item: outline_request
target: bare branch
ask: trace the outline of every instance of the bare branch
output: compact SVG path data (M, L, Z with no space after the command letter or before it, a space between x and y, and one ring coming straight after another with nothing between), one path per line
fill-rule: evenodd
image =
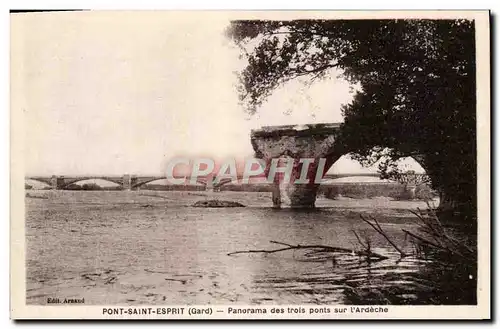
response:
M285 248L270 250L261 249L259 250L253 250L237 251L226 254L231 255L246 253L264 253L268 254L287 250L304 249L320 249L317 251L328 252L337 252L353 254L360 256L371 258L378 260L384 260L389 258L380 254L368 251L356 251L351 249L345 248L322 245L293 245L281 242L275 241L270 241L271 243L283 245L288 246Z
M474 253L474 250L470 247L453 237L448 234L439 220L433 209L429 208L429 212L431 212L431 217L426 217L423 215L421 210L417 208L419 210L420 214L414 211L410 211L414 214L422 221L424 229L427 231L436 242L444 248L448 249L450 248L446 247L451 245L454 249L457 248L463 248L470 253Z
M362 216L364 215L360 215L361 219L368 224L376 231L380 234L393 246L395 250L399 252L402 258L408 256L405 252L398 247L387 235L383 230L376 219L374 218L370 218L375 222L373 223L371 222L367 219Z
M293 245L285 243L272 240L271 239L270 243L278 244L280 245L284 245L290 247L294 247Z
M286 247L288 248L284 248L273 250L254 250L238 251L232 252L227 254L228 256L237 254L246 253L273 253L277 252L282 251L293 249L297 249L298 248L290 247Z
M298 77L310 74L319 73L331 68L337 67L341 64L338 62L334 64L328 64L309 70L304 69L300 70L295 70L295 75L290 77L289 79L293 79Z
M360 237L355 230L352 230L352 231L359 243L364 249L366 251L370 251L371 249L370 243L369 242L367 238L365 236L365 243L362 242Z
M403 232L423 243L434 247L445 251L450 251L450 250L444 247L430 241L426 239L408 231L404 229L402 229Z

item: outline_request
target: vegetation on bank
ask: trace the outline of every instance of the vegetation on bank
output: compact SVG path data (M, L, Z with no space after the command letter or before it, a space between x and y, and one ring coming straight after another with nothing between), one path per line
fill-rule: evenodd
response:
M465 19L439 19L333 20L233 20L227 30L227 35L241 50L241 55L248 63L238 74L239 81L238 88L240 101L250 114L254 114L273 92L294 79L308 84L340 74L352 84L360 86L351 102L342 108L344 119L331 154L331 161L347 153L368 165L382 160L380 168L382 176L397 174L395 162L399 158L412 157L419 162L431 179L432 188L440 193L440 216L455 217L465 222L477 220L476 110L475 21Z
M437 197L438 193L432 190L429 186L425 184L414 187L409 187L403 184L395 183L343 183L324 185L319 186L318 195L331 199L336 199L340 197L344 197L356 199L360 199L380 197L387 197L396 200L422 200L426 201L431 200ZM140 187L140 190L165 191L206 191L205 186L197 185L175 185L153 184L147 184ZM266 192L271 193L273 189L272 184L240 184L238 185L228 184L221 187L219 191L248 192ZM103 186L93 183L80 184L70 184L62 190L79 191L115 191L122 190L121 186ZM26 183L24 189L29 190L34 188ZM46 187L41 190L48 190L52 188Z
M363 184L355 183L343 183L345 184L326 185L320 186L318 194L330 199L335 199L339 197L345 197L357 199L380 197L387 197L396 200L422 200L427 201L432 200L439 195L427 185L423 185L414 187L410 187L396 183L367 183Z
M270 241L271 245L280 246L273 249L261 249L239 250L229 252L228 256L243 254L272 254L292 250L303 250L304 261L332 263L333 267L342 266L340 260L346 257L358 257L359 261L374 264L381 261L398 263L407 260L424 264L423 270L416 273L397 272L374 276L369 283L354 280L343 284L346 304L377 305L413 305L417 304L430 305L473 305L477 303L477 246L475 238L461 232L460 228L442 224L433 208L429 206L428 210L412 212L420 222L419 230L412 232L402 229L406 236L405 245L397 244L375 217L360 215L361 220L385 239L396 252L391 254L387 253L382 254L374 251L376 247L365 230L353 230L352 232L358 243L351 248L340 247L332 245L302 244L304 245L275 241Z

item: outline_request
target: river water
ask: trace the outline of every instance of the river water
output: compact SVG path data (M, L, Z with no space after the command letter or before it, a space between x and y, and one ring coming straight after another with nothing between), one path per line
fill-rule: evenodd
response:
M469 303L471 299L455 296L451 288L437 283L448 278L435 276L443 270L435 270L435 263L409 257L402 260L386 240L359 219L359 213L374 214L397 245L409 251L413 248L400 229L417 230L417 223L407 209L426 206L422 203L381 200L318 200L319 210L312 211L275 210L271 208L270 195L257 193L225 192L217 194L219 198L230 198L248 205L244 208L200 208L190 207L194 202L211 197L205 193L177 192L124 192L40 191L30 193L26 200L26 295L28 304L46 304L49 298L84 298L87 305L118 304L350 304L414 304ZM311 254L306 250L292 250L268 254L259 253L227 255L231 252L258 249L275 249L283 247L269 242L273 240L293 244L319 244L361 250L353 231L369 239L374 251L389 257L386 261L369 262L352 254Z

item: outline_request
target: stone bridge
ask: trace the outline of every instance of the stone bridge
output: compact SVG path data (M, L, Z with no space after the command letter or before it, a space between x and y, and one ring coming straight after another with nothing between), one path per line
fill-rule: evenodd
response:
M116 175L110 175L78 176L73 176L53 175L51 176L26 176L25 180L32 180L44 183L48 185L53 189L58 190L67 188L72 184L88 180L103 180L117 184L122 190L133 190L138 189L142 186L155 181L168 178L165 176L156 176ZM213 190L217 191L221 186L232 183L231 179L222 179L219 183L215 184L210 183L213 178L213 175L209 176L201 176L197 178L197 184L204 186L206 190ZM378 176L378 174L357 174L339 174L325 175L324 179L332 179L356 176ZM190 177L186 176L186 181L190 181ZM238 176L238 179L242 180L242 176Z
M293 160L293 169L289 182L284 182L277 175L273 185L273 207L287 206L301 208L314 208L319 185L317 178L318 173L323 178L329 178L336 175L325 175L329 169L345 152L335 142L340 127L340 123L327 124L318 124L279 126L268 126L251 132L251 141L256 157L265 160L266 165L265 172L267 176L271 167L272 160L278 158L285 158L289 161ZM291 184L300 177L303 165L299 160L304 158L315 159L309 166L306 178L310 183L304 184ZM359 176L380 176L375 172L374 174L362 174ZM412 174L412 176L428 176L424 174ZM320 158L324 161L322 165ZM352 174L347 176L357 176Z
M32 180L48 184L53 189L66 189L72 184L88 180L103 180L117 184L123 190L132 190L137 189L146 184L159 180L166 179L166 176L145 176L124 174L126 175L103 175L81 176L65 176L61 175L43 176L28 176L24 178L27 180ZM201 176L196 179L197 184L200 184L211 190L214 186L210 183L213 176ZM221 180L215 187L221 186L230 182L230 180ZM185 180L191 180L188 175Z
M356 176L371 176L378 177L378 173L334 174L326 174L328 170L344 153L335 143L336 137L340 127L338 123L330 124L316 124L289 126L271 126L251 131L251 143L255 152L255 157L265 160L264 176L268 176L273 159L285 158L289 161L293 160L293 168L289 183L281 181L279 174L275 176L272 197L274 207L280 207L285 206L307 208L314 207L319 186L317 173L320 179L331 179ZM117 184L124 190L132 190L137 189L146 184L157 180L166 179L166 176L151 176L127 175L79 176L29 176L25 178L49 184L52 189L64 189L77 182L94 179L105 180ZM197 184L204 185L206 190L218 190L223 185L231 183L231 179L224 179L216 184L213 183L214 173L206 176L197 177ZM289 184L301 176L303 164L298 161L305 158L313 160L309 167L305 178L310 182L306 184ZM320 159L327 159L323 164ZM242 178L238 173L238 179ZM185 179L190 180L189 176Z

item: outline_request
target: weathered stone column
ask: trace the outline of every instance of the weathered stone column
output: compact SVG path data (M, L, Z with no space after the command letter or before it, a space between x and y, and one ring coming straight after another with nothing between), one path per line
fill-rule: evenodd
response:
M50 182L51 188L55 190L59 188L58 187L57 176L53 175L51 178Z
M56 190L61 189L64 185L65 181L64 177L60 176L53 175L51 178L50 183L52 189Z
M122 189L128 191L130 191L132 186L132 176L127 174L123 176L122 183Z
M282 202L282 206L293 208L314 208L318 190L319 186L317 183L313 185L299 185L295 186L291 185L281 194L283 200L283 195L287 196L286 197L286 201Z
M319 176L322 177L333 163L342 155L334 150L335 135L339 128L340 124L312 124L296 126L280 126L264 127L258 130L253 130L251 134L251 141L257 158L264 159L266 163L265 173L267 178L273 159L281 158L287 161L293 161L293 168L289 181L283 181L283 173L274 178L274 188L272 194L273 206L278 208L282 207L303 208L314 208L319 184L315 182L318 166L322 158L327 160ZM311 159L312 163L309 165L306 177L300 177L303 165L299 159ZM297 183L298 178L304 178L300 181L308 181L308 183Z

